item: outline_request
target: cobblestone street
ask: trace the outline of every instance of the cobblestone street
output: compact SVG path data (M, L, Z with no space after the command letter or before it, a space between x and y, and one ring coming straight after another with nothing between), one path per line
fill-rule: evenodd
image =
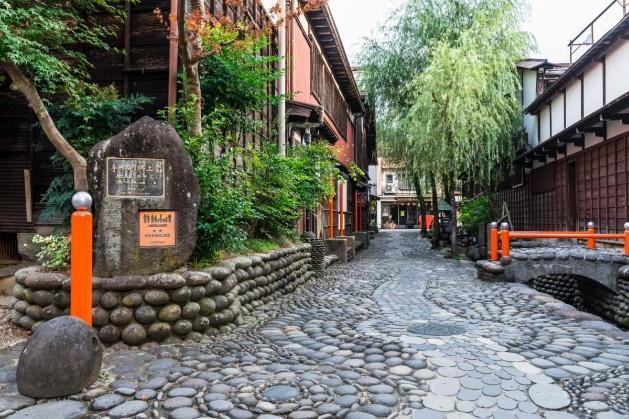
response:
M20 346L0 354L0 415L18 418L73 417L89 414L111 418L138 417L196 418L201 416L238 418L263 417L313 418L318 417L346 417L351 419L379 417L446 418L484 417L507 418L621 418L629 416L629 336L613 326L522 285L480 282L472 262L445 259L442 253L430 250L428 241L419 239L417 231L384 231L351 264L331 266L325 279L315 280L247 317L246 324L230 335L204 342L175 345L149 344L134 350L119 345L107 350L100 381L72 400L50 401L38 404L16 392L14 370Z

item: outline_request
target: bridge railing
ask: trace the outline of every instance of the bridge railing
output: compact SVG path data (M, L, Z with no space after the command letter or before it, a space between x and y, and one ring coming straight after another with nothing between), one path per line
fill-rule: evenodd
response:
M596 240L613 239L621 239L624 243L624 254L629 256L629 222L624 224L624 233L597 233L593 222L589 222L587 231L510 231L508 223L502 223L498 231L498 224L495 222L490 225L490 260L495 261L499 259L499 247L501 256L510 256L511 244L511 239L521 238L522 239L583 239L587 240L587 247L591 249L596 249Z

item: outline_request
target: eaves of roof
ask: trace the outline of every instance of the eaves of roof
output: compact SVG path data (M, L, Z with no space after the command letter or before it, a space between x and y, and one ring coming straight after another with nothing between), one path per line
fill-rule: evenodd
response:
M572 79L579 76L589 64L603 56L608 49L616 42L620 39L624 38L629 32L629 13L613 28L606 33L602 38L593 45L571 66L566 70L562 76L545 91L536 98L524 111L530 114L534 114L557 93L561 91L568 83Z
M312 30L333 73L333 74L353 112L358 113L364 112L364 108L360 93L345 51L342 42L341 38L328 5L324 4L322 7L308 11L306 14L311 26Z

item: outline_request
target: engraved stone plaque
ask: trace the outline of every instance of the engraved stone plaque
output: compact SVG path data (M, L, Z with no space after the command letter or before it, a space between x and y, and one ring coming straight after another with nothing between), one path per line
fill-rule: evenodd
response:
M121 198L164 197L165 160L161 159L129 158L114 158L110 157L106 159L107 163L107 196Z
M101 278L134 275L150 275L162 272L172 272L185 264L195 250L197 238L197 213L200 202L200 190L191 158L183 142L173 127L162 121L157 121L149 117L143 117L116 135L99 143L91 150L88 165L89 189L94 198L94 275Z

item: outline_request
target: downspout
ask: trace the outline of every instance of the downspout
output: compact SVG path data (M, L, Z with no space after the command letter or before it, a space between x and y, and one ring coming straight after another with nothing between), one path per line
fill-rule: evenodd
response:
M280 97L280 101L278 107L278 149L280 155L285 156L286 154L286 28L287 24L286 15L286 0L280 0L280 13L279 20L280 24L278 28L279 54L279 69L280 73L279 82L279 87L278 92Z
M170 4L169 23L170 21L169 42L169 54L168 77L168 113L169 121L172 123L174 119L174 107L177 101L177 79L178 57L179 32L178 15L178 0L171 0Z

